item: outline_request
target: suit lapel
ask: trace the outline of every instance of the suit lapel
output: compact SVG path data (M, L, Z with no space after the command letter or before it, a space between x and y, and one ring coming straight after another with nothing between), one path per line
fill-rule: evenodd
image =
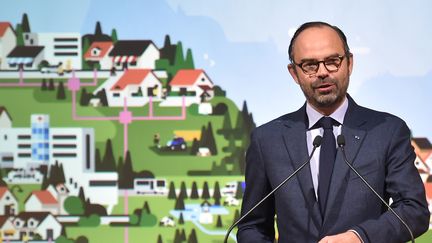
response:
M324 231L327 224L329 224L331 220L337 220L337 215L343 203L341 199L346 192L347 181L349 180L350 170L347 164L345 162L342 152L339 148L338 150L332 176L326 208L326 212L324 216L323 229ZM354 165L355 165L355 159L362 144L368 132L360 128L367 122L365 118L361 116L356 112L357 106L353 100L349 97L349 107L346 114L342 128L342 134L345 138L345 151L348 161Z
M293 169L294 171L301 166L306 161L309 156L306 140L306 124L308 123L304 106L293 115L298 117L284 122L285 128L283 132L283 137L286 148L289 154ZM319 229L322 223L322 219L316 198L309 164L307 164L296 176L297 180L298 180L309 211L312 218Z

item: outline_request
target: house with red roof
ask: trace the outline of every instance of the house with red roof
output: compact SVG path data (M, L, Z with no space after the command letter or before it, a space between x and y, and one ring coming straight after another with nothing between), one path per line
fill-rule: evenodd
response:
M15 240L19 239L18 231L15 228L12 222L12 217L0 215L0 238L1 242L7 242L11 240Z
M18 231L19 239L27 238L32 241L36 235L40 236L42 240L47 240L53 242L56 238L60 236L62 229L62 225L53 215L48 212L22 212L16 216L12 221L15 228Z
M142 106L146 105L149 101L149 97L152 97L152 101L160 101L162 96L162 83L150 69L128 69L113 83L107 82L104 84L107 95L108 105L111 106L123 106L126 98L127 106Z
M7 59L8 54L16 47L16 34L12 27L11 23L9 22L0 22L0 70L3 69L11 69L8 64Z
M30 212L49 212L55 215L59 215L61 206L58 201L50 191L46 190L41 190L39 191L33 191L29 197L25 200L25 211Z
M112 58L109 57L109 53L113 48L114 47L113 42L109 41L94 41L88 49L86 53L84 55L84 60L90 62L97 63L100 65L100 69L104 70L108 70L112 68L113 64Z
M171 91L170 96L180 96L193 97L195 101L194 103L202 103L208 101L214 97L214 93L213 89L214 85L213 83L204 70L200 69L195 69L193 70L179 70L169 84L171 87Z
M426 181L429 176L431 171L430 172L430 168L417 154L415 161L414 160L414 165L415 165L420 175L423 182L427 182Z
M8 187L0 187L0 215L16 215L18 212L18 202L16 198L11 192Z
M160 55L160 51L156 46L151 40L120 40L115 43L114 48L110 51L109 56L112 60L114 66L117 70L134 69L155 69L155 62L159 59Z

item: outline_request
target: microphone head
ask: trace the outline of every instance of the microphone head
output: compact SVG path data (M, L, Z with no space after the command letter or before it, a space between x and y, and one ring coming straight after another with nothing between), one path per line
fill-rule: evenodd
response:
M339 135L338 135L337 139L337 143L339 147L341 147L345 146L345 137L341 134Z
M314 138L313 142L313 146L315 147L319 147L321 144L322 140L322 136L318 135Z

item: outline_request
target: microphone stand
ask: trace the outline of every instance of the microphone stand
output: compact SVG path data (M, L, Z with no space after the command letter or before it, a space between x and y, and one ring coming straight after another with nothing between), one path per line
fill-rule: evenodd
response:
M224 239L224 243L227 243L230 232L247 216L265 201L266 199L272 195L281 187L295 175L303 168L309 163L316 149L317 148L321 145L322 137L318 135L319 136L316 136L313 142L313 148L311 153L307 160L297 169L289 176L285 179L276 187L257 203L233 224L231 225L226 234Z
M412 243L415 243L414 237L412 232L408 225L407 224L390 206L373 188L364 178L364 177L360 175L358 171L354 168L348 160L345 151L344 147L345 145L345 139L343 135L339 135L337 138L338 147L342 150L344 160L351 170L355 172L355 173L363 182L375 195L376 197L380 199L380 200L398 219L405 227L408 231L410 235Z

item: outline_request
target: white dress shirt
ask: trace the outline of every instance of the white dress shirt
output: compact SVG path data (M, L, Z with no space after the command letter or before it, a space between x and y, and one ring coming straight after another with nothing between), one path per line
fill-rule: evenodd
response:
M311 129L311 127L315 125L324 115L315 110L308 102L306 105L306 112L308 117L309 123L307 132L306 133L309 155L312 151L313 147L313 139L318 135L323 136L324 128L317 128ZM315 153L311 159L310 166L313 184L316 198L318 199L318 195L317 193L318 187L319 169L320 147L318 147ZM348 106L348 99L345 97L344 101L341 106L336 109L330 116L332 118L338 122L339 124L343 124L344 119ZM335 138L341 134L342 125L332 127ZM337 146L336 142L334 146Z

